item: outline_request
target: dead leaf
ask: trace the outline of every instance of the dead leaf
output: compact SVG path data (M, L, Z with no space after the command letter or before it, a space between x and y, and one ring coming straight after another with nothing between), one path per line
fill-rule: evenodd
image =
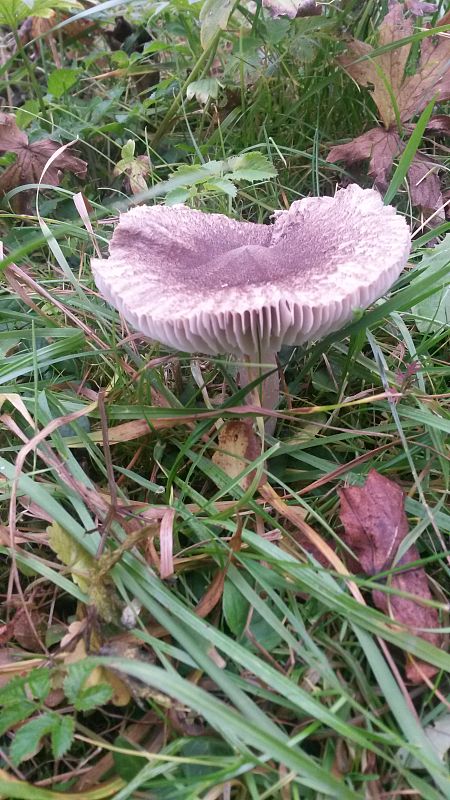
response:
M343 538L353 551L365 574L372 575L387 571L393 566L404 566L421 558L414 545L395 563L395 558L400 545L408 534L408 523L404 508L404 493L395 483L372 469L363 487L350 487L339 490L341 505L340 515L344 528ZM376 590L372 594L376 606L409 629L416 635L438 647L443 639L440 634L425 632L423 628L438 628L439 618L436 609L421 604L419 599L432 600L426 574L423 568L418 567L395 574L389 581L390 587L417 596L417 601ZM414 682L421 682L420 671L430 678L438 670L431 664L410 662L407 667L408 678Z
M165 579L173 575L174 571L173 552L174 524L176 513L175 509L169 508L165 512L162 518L159 532L160 546L160 575L161 579Z
M418 69L414 75L405 76L405 69L411 48L411 42L375 57L360 61L356 61L363 56L370 56L374 49L370 44L353 39L349 41L347 52L338 60L359 85L370 89L383 123L386 129L397 124L388 84L397 102L401 120L406 122L422 111L430 100L436 96L438 101L446 100L450 94L450 72L448 68L448 61L450 50L450 40L446 35L422 39L421 54ZM383 20L379 28L379 46L385 46L412 35L413 29L411 18L405 18L402 5L396 2Z
M235 478L244 470L248 463L253 461L260 455L261 445L253 429L252 420L234 420L226 422L220 430L218 440L218 448L212 457L213 463L217 466L231 478ZM240 486L245 490L251 483L254 476L254 471L241 479Z
M149 157L144 155L122 160L115 166L113 173L116 176L123 174L125 177L125 189L135 195L140 193L146 191L148 187L145 179L150 173L152 168Z
M320 5L313 0L263 0L263 7L267 9L268 13L275 18L282 16L286 16L291 19L298 17L303 17L320 15L322 10Z
M450 38L445 34L441 36L429 37L422 40L421 47L421 54L418 71L413 75L406 77L402 85L401 90L397 98L402 120L408 121L422 112L431 99L435 97L437 102L443 102L450 98L450 71L449 67L450 51ZM440 19L440 24L444 23Z
M408 176L412 204L422 209L426 216L433 214L438 209L442 209L435 216L437 220L442 221L445 219L445 213L443 207L444 201L442 196L440 180L437 173L438 165L430 159L420 153L416 153L408 171Z
M405 6L413 15L418 16L422 16L428 14L432 14L436 12L437 8L435 4L427 2L422 2L422 0L405 0Z
M336 146L331 149L326 160L331 162L342 160L349 164L369 159L369 175L374 178L375 185L383 191L387 188L394 158L403 150L403 144L396 130L388 130L378 127L370 130L346 144Z
M14 638L22 648L30 652L41 651L41 643L40 638L45 640L45 634L46 628L44 616L35 609L30 608L27 616L21 608L16 614L13 621L14 631Z
M380 190L385 191L395 157L403 150L405 143L401 141L397 127L397 119L392 96L395 100L401 123L407 123L422 111L432 98L442 101L450 97L450 71L448 67L450 55L450 40L447 35L422 39L420 58L417 70L414 75L405 75L405 69L411 50L411 42L371 58L374 48L367 43L352 39L348 42L347 52L339 58L339 62L359 85L369 89L378 109L382 126L371 130L345 144L333 147L327 157L328 161L342 160L350 164L369 159L369 173ZM443 202L438 177L434 171L430 172L431 160L418 154L410 169L409 175L412 202L429 216L439 209ZM385 46L410 36L413 32L412 17L405 17L405 7L394 1L379 28L378 46ZM444 115L439 115L434 123L430 120L429 130L448 131L448 118ZM406 125L406 130L411 134L415 127ZM443 218L443 214L436 214L436 222Z
M427 124L427 131L443 132L450 135L450 116L443 114L441 115L437 115L432 117Z
M25 184L35 184L39 182L49 159L60 149L61 145L49 139L43 139L30 144L27 135L17 127L14 115L0 113L0 151L17 153L16 161L7 168L0 176L0 194L5 194L12 189ZM87 169L86 162L70 154L65 149L52 163L45 171L45 183L55 186L59 185L62 171L67 170L72 172L81 177L85 176ZM19 210L23 211L28 204L31 192L25 192L18 195Z

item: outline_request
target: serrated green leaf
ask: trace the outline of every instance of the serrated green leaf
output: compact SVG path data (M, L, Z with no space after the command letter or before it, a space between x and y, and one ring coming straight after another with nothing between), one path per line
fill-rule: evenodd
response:
M223 192L232 198L236 197L237 189L235 185L229 180L225 178L218 178L213 181L209 182L205 184L205 188L212 190L218 190Z
M38 748L42 737L50 733L54 725L54 719L57 715L51 712L45 712L26 723L18 729L11 744L9 754L12 761L15 765L19 764L25 759L33 755Z
M110 700L113 694L113 689L109 684L101 683L82 690L74 703L74 707L79 711L88 711L98 706L104 705L106 703Z
M259 152L253 152L244 154L240 156L230 158L226 163L227 168L231 170L232 175L230 177L234 180L245 180L252 181L269 179L276 176L277 172L273 165L266 156Z
M92 665L81 662L77 662L69 665L68 674L64 680L63 687L68 700L73 704L76 710L83 711L90 710L109 701L113 693L113 689L108 683L97 683L93 685L85 687L85 684L89 677L94 671Z
M12 727L25 720L35 712L36 708L35 704L29 701L22 699L14 705L4 708L1 713L0 720L0 736L2 736Z
M184 203L196 193L196 190L194 189L177 188L172 190L167 193L165 200L165 204L169 206L180 204Z
M48 669L40 668L36 668L28 674L24 676L16 676L0 689L0 705L7 706L13 705L27 699L25 691L27 689L27 695L32 694L34 698L41 700L45 700L51 689L51 675Z
M74 704L81 691L87 679L93 670L92 665L78 661L69 665L67 674L63 682L63 688L66 696L70 703Z
M51 731L51 740L52 752L55 759L61 758L70 748L72 744L74 735L75 723L73 717L59 715L55 715L54 725Z
M31 692L34 698L42 701L46 699L51 690L51 674L48 669L38 668L31 671L27 677L25 683L27 690Z
M95 567L95 560L57 523L53 523L47 530L49 545L63 563L68 566L71 572L74 583L78 585L82 591L89 593L90 573Z
M189 100L195 97L199 104L206 104L210 98L215 99L218 97L219 83L216 78L205 78L194 81L187 86L186 95L188 100Z

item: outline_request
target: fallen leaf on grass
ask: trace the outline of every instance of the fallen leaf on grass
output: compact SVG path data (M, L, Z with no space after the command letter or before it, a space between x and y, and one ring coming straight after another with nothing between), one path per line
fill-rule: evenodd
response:
M110 686L112 690L111 703L117 706L126 706L132 697L127 686L115 672L107 668L99 666L93 669L87 676L83 684L83 689L87 689L95 686L106 684ZM87 652L84 636L86 627L86 620L72 622L68 628L68 632L64 638L60 642L62 653L61 659L66 666L84 661L88 655L94 654ZM94 652L100 650L100 645L95 636L91 635L91 645ZM74 648L72 642L76 642Z
M316 3L315 0L263 0L263 7L266 8L270 15L275 18L282 16L286 16L291 19L298 17L316 16L321 14L322 10L321 6Z
M369 159L369 175L374 178L375 185L384 191L387 187L394 158L404 149L399 134L394 130L386 130L379 127L370 130L348 143L332 147L326 160L334 162L342 160L349 164Z
M261 447L253 428L252 420L234 420L226 422L220 430L218 440L218 449L214 454L212 460L229 478L235 478L244 470L248 463L253 461L260 455ZM244 490L250 485L254 477L254 471L241 479L240 484Z
M431 744L441 762L445 763L445 758L450 748L450 713L447 713L431 724L424 727L424 733ZM422 763L411 755L406 748L402 748L397 752L397 756L402 764L406 764L409 769L423 769Z
M435 4L428 2L424 2L421 0L405 0L405 6L410 12L416 16L422 16L426 14L432 14L436 12L437 8Z
M0 194L4 195L11 190L19 186L30 183L34 184L39 183L47 163L52 156L60 149L61 145L49 139L43 139L30 143L25 132L19 129L15 121L15 116L0 112L0 152L16 152L16 161L8 167L0 176ZM62 171L70 171L81 177L85 176L87 169L87 163L64 150L47 168L45 172L45 183L55 186L59 185ZM29 202L31 192L24 192L17 196L17 211L24 213Z
M437 166L433 161L420 153L416 153L408 172L410 192L412 204L422 209L427 216L432 214L443 206L443 200L440 181L437 172ZM443 217L443 210L440 216Z
M446 35L422 39L420 57L415 74L404 75L411 50L411 42L371 58L374 49L370 44L353 39L348 42L347 52L337 60L359 85L369 90L378 109L382 125L367 132L345 144L333 147L328 154L327 162L342 160L349 164L369 159L369 175L374 178L375 185L382 191L386 190L394 159L401 153L405 145L399 136L398 123L408 123L412 118L421 113L434 97L439 103L450 97L450 40ZM432 160L417 153L408 172L412 203L423 210L427 216L439 209L443 203L439 180L436 172L437 166ZM405 17L404 7L396 1L380 24L378 45L382 47L411 36L413 32L413 23L411 17ZM439 115L428 127L429 131L447 131L446 115ZM444 214L441 210L435 217L442 219ZM413 132L415 126L408 126L408 134ZM416 178L420 172L422 178L419 184ZM424 170L424 158L429 166Z
M339 491L341 506L340 515L344 528L343 539L353 551L365 574L370 575L388 571L392 567L400 567L419 560L420 556L415 546L411 546L399 560L395 561L398 549L408 533L408 523L404 508L404 493L395 483L371 469L363 487L348 487ZM389 580L389 586L393 589L416 596L418 601L377 590L373 591L373 601L378 608L408 628L416 635L437 646L442 643L441 634L427 632L422 629L439 627L439 619L437 609L421 604L420 600L432 600L425 570L419 566L393 575ZM423 674L430 679L438 669L428 663L411 661L406 668L407 677L414 683L423 682Z

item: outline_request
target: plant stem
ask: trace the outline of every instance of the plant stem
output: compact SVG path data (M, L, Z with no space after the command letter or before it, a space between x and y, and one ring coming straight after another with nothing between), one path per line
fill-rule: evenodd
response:
M41 114L45 116L46 110L45 105L42 98L39 85L29 59L20 40L17 30L14 30L14 37L17 49L17 53L22 59L30 81L35 96L38 101Z
M188 77L182 85L178 93L175 97L160 125L156 131L152 138L152 145L154 148L170 127L172 121L180 106L185 92L190 83L210 64L215 53L220 36L221 30L215 36L205 51L200 56L194 66Z

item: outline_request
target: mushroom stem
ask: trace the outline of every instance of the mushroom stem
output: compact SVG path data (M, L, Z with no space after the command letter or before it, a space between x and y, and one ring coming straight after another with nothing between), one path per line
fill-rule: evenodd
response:
M242 388L259 378L262 378L261 382L254 391L257 393L257 402L263 408L271 409L276 409L279 403L280 395L280 388L276 357L276 353L272 351L262 351L255 353L246 355L245 359L247 363L246 367L240 369L240 375L239 382ZM265 422L265 430L270 436L274 433L276 422L276 417L269 417ZM251 402L251 395L248 400Z

